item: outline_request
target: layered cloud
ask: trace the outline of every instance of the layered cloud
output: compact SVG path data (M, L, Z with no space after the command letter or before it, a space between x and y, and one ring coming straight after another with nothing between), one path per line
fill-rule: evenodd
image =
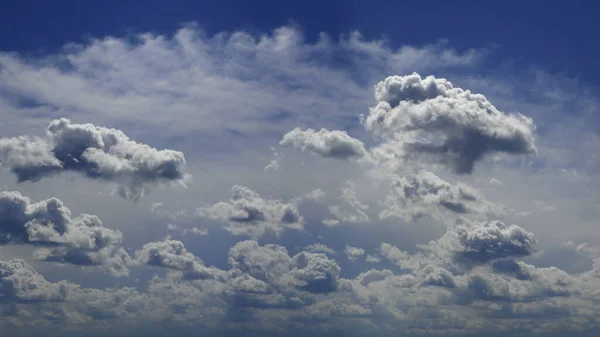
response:
M183 153L172 150L158 150L147 145L138 143L128 138L122 131L86 124L74 124L68 119L63 118L52 121L48 126L46 139L31 139L26 137L10 138L0 138L0 163L10 168L20 182L27 181L36 181L47 176L64 171L78 172L89 178L119 183L118 192L124 198L137 200L147 192L149 186L183 181L184 175L181 168L185 162Z
M398 147L397 151L401 156L413 159L429 156L441 163L448 164L456 173L471 173L476 162L482 159L485 155L493 153L526 154L536 153L533 134L535 128L532 119L518 113L508 114L499 110L487 100L485 96L455 87L447 79L430 76L423 78L417 73L405 76L391 76L378 83L375 88L375 97L378 103L372 107L363 122L367 129L387 139Z

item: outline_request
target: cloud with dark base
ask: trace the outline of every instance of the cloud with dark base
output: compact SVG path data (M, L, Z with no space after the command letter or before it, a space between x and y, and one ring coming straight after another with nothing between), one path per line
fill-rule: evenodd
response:
M65 171L79 172L88 178L114 182L118 184L117 193L127 199L137 200L149 191L150 186L161 184L183 183L185 176L182 170L185 160L183 153L172 150L158 150L147 145L138 143L130 139L122 131L88 124L73 124L69 119L61 118L50 123L47 129L47 137L32 139L26 137L10 138L0 138L0 163L10 168L20 182L29 181L35 182L47 176Z
M408 160L417 160L424 156L434 158L437 162L449 165L456 173L471 173L476 163L488 154L497 153L519 154L523 155L536 153L533 134L535 127L532 119L520 114L508 114L499 110L482 95L453 86L447 79L430 76L423 78L417 73L404 76L391 76L378 83L375 88L375 97L378 103L370 109L369 114L362 119L366 129L382 137L396 147L395 152Z

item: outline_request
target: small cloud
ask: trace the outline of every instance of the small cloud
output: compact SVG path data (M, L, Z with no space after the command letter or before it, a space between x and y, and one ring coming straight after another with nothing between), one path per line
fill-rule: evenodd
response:
M498 186L502 185L502 182L499 180L495 178L491 178L489 181L489 184L493 185L497 185Z
M344 251L348 260L352 261L356 261L359 258L363 257L365 254L365 250L361 248L348 245L346 245Z

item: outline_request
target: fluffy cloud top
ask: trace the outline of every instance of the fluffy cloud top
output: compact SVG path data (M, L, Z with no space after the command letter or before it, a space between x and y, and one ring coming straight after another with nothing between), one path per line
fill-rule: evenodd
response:
M83 214L73 218L70 211L58 198L51 198L33 204L30 199L17 192L0 192L0 244L29 244L38 246L35 252L36 259L86 266L101 266L116 275L127 275L128 271L126 264L130 258L121 245L123 237L121 232L104 227L99 218L93 215Z
M29 265L24 260L18 259L14 259L9 261L0 261L0 295L5 298L12 300L25 301L57 301L64 300L69 284L63 281L58 283L51 283L47 281Z
M354 247L349 245L346 245L344 251L346 255L346 256L350 261L354 261L364 256L366 252L365 251L364 249L358 247Z
M255 278L276 286L285 288L290 287L314 293L325 293L337 290L340 269L336 262L328 258L325 254L317 253L301 252L293 257L289 256L287 251L283 246L271 245L260 246L254 241L241 241L230 249L228 261L231 267L241 273L245 273Z
M434 156L438 162L448 164L456 173L472 173L475 163L488 154L498 152L514 154L528 154L536 152L533 135L535 127L531 119L520 114L506 114L496 108L482 95L454 87L447 79L430 76L423 78L417 73L405 76L390 76L376 85L375 96L378 102L369 112L363 122L366 128L396 144L401 155L410 159L416 159L424 156Z
M231 188L231 198L229 202L220 202L208 207L202 207L198 209L198 213L202 216L224 222L228 231L235 235L247 235L255 238L260 237L266 234L278 235L283 231L289 229L302 229L304 224L304 219L299 213L297 204L293 201L288 203L273 199L264 199L256 192L245 186L236 185Z
M178 182L182 182L184 178L182 167L185 162L183 153L172 150L158 150L147 145L138 143L128 138L122 131L88 124L74 124L68 119L62 118L53 121L47 126L47 139L31 139L26 137L10 138L0 138L0 162L10 168L20 182L27 181L36 181L49 175L63 171L71 171L80 172L89 178L115 182L119 184L118 192L123 197L136 200L143 196L150 185Z
M207 268L199 258L195 256L186 249L181 241L166 239L164 241L152 242L146 244L139 250L135 252L135 261L139 264L167 268L175 270L182 271L184 279L203 279L214 278L217 271L216 269Z
M516 225L507 225L499 221L492 221L469 226L457 226L456 233L462 247L460 254L467 256L471 259L485 261L492 259L511 257L521 257L531 255L534 251L534 244L538 242L533 234Z
M284 135L283 139L279 142L281 146L291 146L302 151L310 152L317 155L327 158L345 159L355 157L361 157L367 153L364 146L363 142L350 136L344 131L321 129L319 132L312 129L303 130L299 128L295 128Z

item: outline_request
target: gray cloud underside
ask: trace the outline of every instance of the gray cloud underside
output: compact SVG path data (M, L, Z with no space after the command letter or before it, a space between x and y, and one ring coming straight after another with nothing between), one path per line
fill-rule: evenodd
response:
M530 154L536 152L533 134L535 128L532 119L520 114L506 114L495 108L485 96L455 87L446 79L430 76L423 78L417 73L405 76L391 76L378 83L375 88L375 97L378 102L369 112L363 121L366 128L393 143L400 156L413 160L425 156L433 156L438 162L448 164L456 173L471 173L476 162L488 154L502 152L512 154Z
M0 138L0 163L10 168L20 182L29 181L35 182L50 175L65 171L79 172L89 178L119 183L118 192L124 198L136 200L143 196L152 185L176 182L182 182L184 178L182 167L185 162L183 153L172 150L158 150L147 145L138 143L128 138L122 131L86 124L73 124L67 119L63 118L50 122L45 139L24 137L10 138Z
M17 192L0 192L0 244L27 244L35 246L34 257L39 260L102 268L117 276L127 275L129 271L126 265L130 258L122 246L123 234L118 230L114 230L104 227L99 218L93 215L85 214L73 217L70 210L57 198L52 198L35 203L26 197Z
M409 254L390 244L381 244L380 254L391 262L395 269L368 270L351 279L340 278L340 267L324 254L304 252L291 256L284 247L271 244L262 246L254 241L241 241L230 248L227 271L204 266L201 260L186 250L181 242L170 240L149 243L136 253L136 263L173 270L164 278L155 277L144 292L130 288L86 289L65 281L55 283L47 281L22 260L0 262L1 287L0 296L14 304L15 308L7 317L8 321L21 315L38 315L29 325L45 324L47 311L62 312L58 320L71 323L111 321L133 327L155 317L162 316L164 326L177 322L201 325L203 329L215 328L226 321L230 330L248 328L266 333L294 324L301 331L308 333L314 328L329 329L343 322L352 326L358 320L370 321L364 328L372 334L381 335L375 327L383 318L389 329L413 334L423 330L450 333L485 331L500 331L508 328L530 330L534 324L536 332L552 331L561 325L576 325L581 328L595 328L600 323L595 314L600 308L600 299L596 290L600 283L600 272L595 269L576 275L571 275L555 267L539 268L516 259L532 253L535 240L531 234L514 225L509 226L498 222L474 222L452 228L440 239L422 247L420 253ZM346 252L352 256L364 256L360 248L347 246ZM201 269L207 271L202 277L189 277L185 274ZM236 322L228 319L231 309L239 314ZM114 303L108 307L100 303Z

